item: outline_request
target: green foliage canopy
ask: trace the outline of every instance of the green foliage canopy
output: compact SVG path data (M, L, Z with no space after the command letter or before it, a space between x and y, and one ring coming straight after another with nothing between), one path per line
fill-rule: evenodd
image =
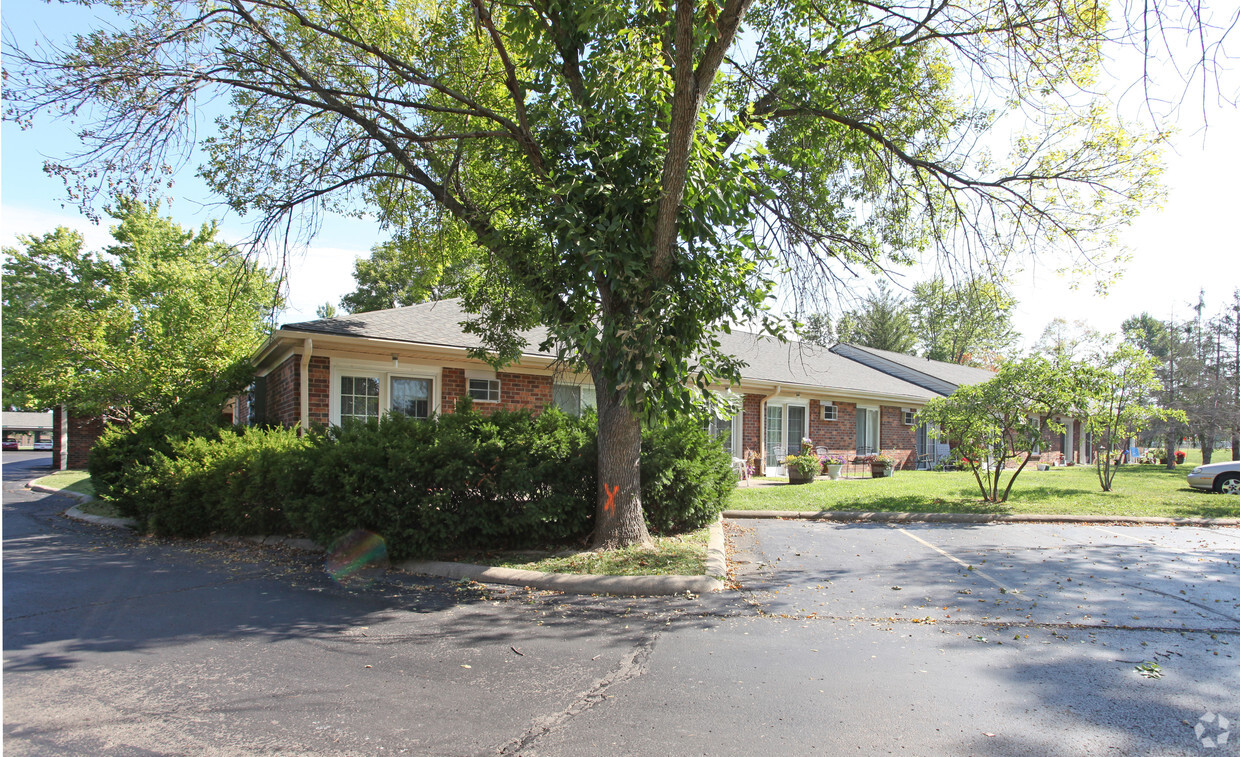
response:
M100 252L86 252L81 234L60 228L39 237L22 237L23 248L5 248L3 307L3 373L7 401L45 407L63 403L83 413L106 413L119 421L167 409L183 398L232 391L250 375L245 361L268 334L267 314L279 303L276 281L231 246L218 241L214 223L189 232L158 214L158 207L122 200L110 213L117 223L112 229L114 243Z
M1139 348L1124 342L1113 350L1103 350L1095 357L1096 383L1084 406L1086 420L1085 430L1092 434L1099 451L1095 459L1098 476L1102 491L1111 491L1117 467L1115 458L1132 437L1149 427L1154 421L1169 420L1184 423L1188 420L1182 411L1159 407L1155 400L1156 392L1163 387L1156 374L1157 360Z
M639 415L685 409L711 395L693 390L738 380L740 365L713 336L729 322L750 322L779 334L764 301L780 275L806 288L827 286L833 271L859 266L875 270L932 249L941 256L1006 256L1011 250L1058 248L1080 256L1107 250L1117 228L1157 195L1156 141L1124 128L1087 90L1097 81L1109 20L1104 5L1074 0L907 4L852 0L617 2L613 0L562 0L508 5L471 0L221 0L110 0L122 23L77 37L69 46L6 49L8 116L26 124L46 112L90 117L84 151L49 170L79 180L87 201L105 180L146 189L155 163L174 162L193 141L197 98L222 95L230 101L205 144L205 180L237 210L261 217L260 236L303 210L374 214L395 230L429 203L447 212L481 250L481 281L466 297L489 360L511 361L523 350L519 330L545 324L550 344L592 373L600 401L600 480L622 487L614 514L599 500L602 541L646 540L639 515ZM1013 134L1011 155L999 157L988 146L998 133Z
M938 425L939 435L952 445L954 457L972 471L984 499L989 502L1006 502L1015 481L1039 448L1047 431L1062 432L1065 428L1057 419L1083 407L1096 392L1100 377L1097 370L1080 363L1053 363L1039 355L1003 364L994 378L979 384L959 387L952 395L931 400L918 414L919 422L932 422ZM1008 470L1008 461L1016 462L1016 467Z
M912 296L907 305L912 328L924 357L935 360L982 367L997 365L999 356L1014 345L1019 336L1012 323L1016 301L1004 291L1002 283L983 278L972 278L950 285L941 276L914 286Z

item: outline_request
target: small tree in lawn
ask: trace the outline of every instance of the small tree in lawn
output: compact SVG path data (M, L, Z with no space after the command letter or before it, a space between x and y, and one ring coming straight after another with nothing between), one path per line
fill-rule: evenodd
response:
M972 471L985 501L995 503L1006 502L1016 479L1040 446L1047 430L1062 432L1064 427L1053 418L1083 406L1097 380L1097 370L1078 363L1053 363L1042 357L1035 356L1001 366L995 378L981 384L961 387L950 396L932 400L919 413L919 422L935 422L939 428L938 436L947 439L957 457ZM1004 475L1008 461L1019 461L1004 483Z
M1124 343L1115 350L1098 355L1094 390L1086 405L1087 413L1085 428L1099 442L1100 452L1096 457L1096 468L1102 491L1111 491L1114 477L1118 469L1114 454L1128 439L1144 430L1155 420L1173 420L1183 423L1188 421L1183 411L1163 409L1152 404L1153 395L1163 387L1156 374L1157 360L1147 353L1130 344Z

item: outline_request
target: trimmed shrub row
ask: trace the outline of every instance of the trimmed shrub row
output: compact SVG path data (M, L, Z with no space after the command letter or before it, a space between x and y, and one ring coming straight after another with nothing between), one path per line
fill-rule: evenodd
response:
M597 455L596 421L592 416L577 418L551 408L537 416L524 411L478 414L465 399L453 413L422 421L392 414L381 423L355 423L299 437L294 430L218 427L171 418L153 418L129 430L111 430L92 454L91 471L98 493L160 535L193 537L213 532L248 534L301 532L323 545L360 528L383 536L390 556L401 560L456 549L525 547L583 540L593 528ZM659 534L698 528L717 516L735 484L729 458L720 445L690 419L676 419L643 433L642 494L649 528Z

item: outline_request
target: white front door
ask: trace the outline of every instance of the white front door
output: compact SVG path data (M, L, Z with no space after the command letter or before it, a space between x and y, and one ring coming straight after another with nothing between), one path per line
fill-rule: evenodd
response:
M766 464L768 475L782 476L787 474L781 462L786 455L799 453L802 439L808 437L808 404L772 404L768 403L766 410L765 444L766 448Z

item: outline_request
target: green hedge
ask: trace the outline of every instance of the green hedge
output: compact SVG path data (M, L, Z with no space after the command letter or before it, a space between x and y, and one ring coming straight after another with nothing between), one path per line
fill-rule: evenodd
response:
M422 556L453 549L535 546L585 539L592 529L597 482L597 438L595 417L575 418L551 408L536 416L524 411L479 415L465 399L453 413L422 421L391 414L380 423L348 423L342 428L322 429L304 437L285 429L183 428L160 419L104 437L92 455L91 471L101 495L160 535L197 536L212 532L239 534L302 532L322 545L359 528L381 534L393 559ZM718 515L734 485L729 459L721 446L692 421L678 420L649 429L643 433L643 500L650 530L668 534L702 526Z

